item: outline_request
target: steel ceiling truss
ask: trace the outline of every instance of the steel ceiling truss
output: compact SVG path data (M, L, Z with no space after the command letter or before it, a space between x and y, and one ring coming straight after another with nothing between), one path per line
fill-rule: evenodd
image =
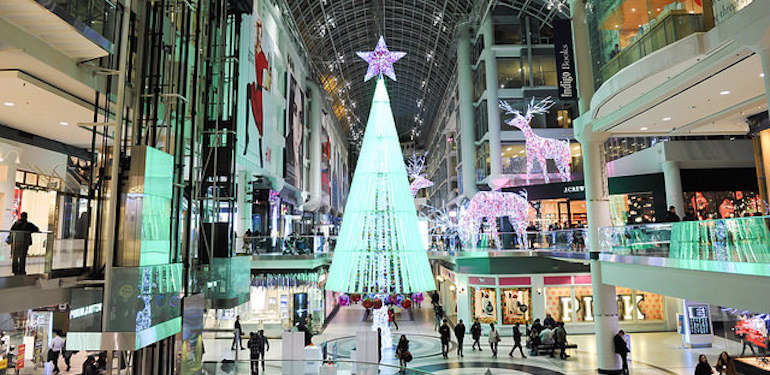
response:
M284 5L290 12L291 22L303 40L324 88L331 97L333 110L341 123L353 128L363 128L367 120L373 88L371 82L362 82L368 65L356 57L355 51L372 51L379 36L384 35L391 50L408 52L396 66L397 82L389 82L389 91L394 115L400 134L405 135L415 126L430 125L434 120L450 80L454 75L455 58L454 39L455 29L458 23L470 20L471 26L475 28L493 7L499 5L519 10L521 15L529 15L549 24L556 16L566 16L563 9L548 6L547 0L292 0L284 1Z

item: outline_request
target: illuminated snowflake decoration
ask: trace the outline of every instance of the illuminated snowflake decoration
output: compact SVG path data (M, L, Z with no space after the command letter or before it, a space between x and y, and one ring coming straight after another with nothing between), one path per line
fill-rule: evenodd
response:
M366 61L369 65L364 81L367 81L373 77L378 76L385 75L395 81L396 81L396 76L393 67L393 63L405 56L407 52L393 52L389 51L385 43L384 37L380 36L378 43L374 51L368 52L355 52L359 57Z

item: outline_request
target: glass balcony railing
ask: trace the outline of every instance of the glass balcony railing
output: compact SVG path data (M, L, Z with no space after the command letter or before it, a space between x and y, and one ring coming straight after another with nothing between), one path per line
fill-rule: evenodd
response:
M641 31L637 36L633 37L629 44L612 57L599 68L597 87L624 68L657 50L684 38L694 33L706 31L702 14L692 13L683 10L681 11L672 11L661 17L648 28Z
M451 236L436 234L430 236L429 251L467 251L471 252L478 251L517 251L522 249L519 236L516 232L499 232L500 245L495 243L496 239L486 233L478 235L474 244L472 240L463 244L461 239L457 236ZM571 251L580 252L586 251L585 245L587 241L587 232L585 228L541 231L527 231L525 235L525 250Z
M0 234L0 277L5 277L24 274L31 275L46 275L56 270L79 268L83 268L83 261L85 245L85 240L79 239L56 239L53 233L49 232L32 233L2 230Z
M333 250L336 243L336 236L310 235L305 236L293 236L283 237L261 236L238 237L236 241L237 254L266 255L299 255L330 254Z
M770 216L752 217L680 222L674 223L641 225L622 227L604 227L599 229L602 251L614 254L641 255L657 256L682 260L721 261L745 263L770 263Z
M89 39L111 53L115 43L115 27L117 6L115 2L108 0L50 0L46 1L40 0L34 0L39 4L69 23Z

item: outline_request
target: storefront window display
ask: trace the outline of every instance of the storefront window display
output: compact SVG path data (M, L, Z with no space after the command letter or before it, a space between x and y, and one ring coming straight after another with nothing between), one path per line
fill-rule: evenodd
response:
M664 304L662 295L618 287L616 290L617 294L618 314L620 321L662 321L665 319L664 314ZM593 309L593 295L591 286L575 286L576 322L593 322L594 318Z
M693 209L700 220L740 217L756 215L761 215L764 211L764 205L761 198L757 192L751 191L715 191L703 192L699 191L697 192L685 192L684 197L685 203L688 207Z
M510 288L508 289L501 289L501 306L503 318L503 324L513 324L518 323L525 324L531 321L531 316L532 312L531 307L531 288Z
M546 297L546 314L549 314L557 320L566 323L572 322L573 304L571 293L571 287L549 287L545 289Z
M497 291L493 288L471 287L471 301L473 317L474 319L478 319L482 323L497 323L497 299L496 297Z
M613 195L610 196L610 206L612 223L616 226L631 225L654 222L655 220L654 197L651 192L639 192L641 193Z

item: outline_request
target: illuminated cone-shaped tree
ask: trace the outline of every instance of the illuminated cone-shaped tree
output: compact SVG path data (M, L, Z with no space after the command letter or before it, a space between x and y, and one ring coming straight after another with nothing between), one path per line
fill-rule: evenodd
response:
M377 83L369 118L345 210L345 214L335 248L326 289L341 292L367 294L408 294L436 289L423 241L420 235L415 207L384 80L380 76Z

